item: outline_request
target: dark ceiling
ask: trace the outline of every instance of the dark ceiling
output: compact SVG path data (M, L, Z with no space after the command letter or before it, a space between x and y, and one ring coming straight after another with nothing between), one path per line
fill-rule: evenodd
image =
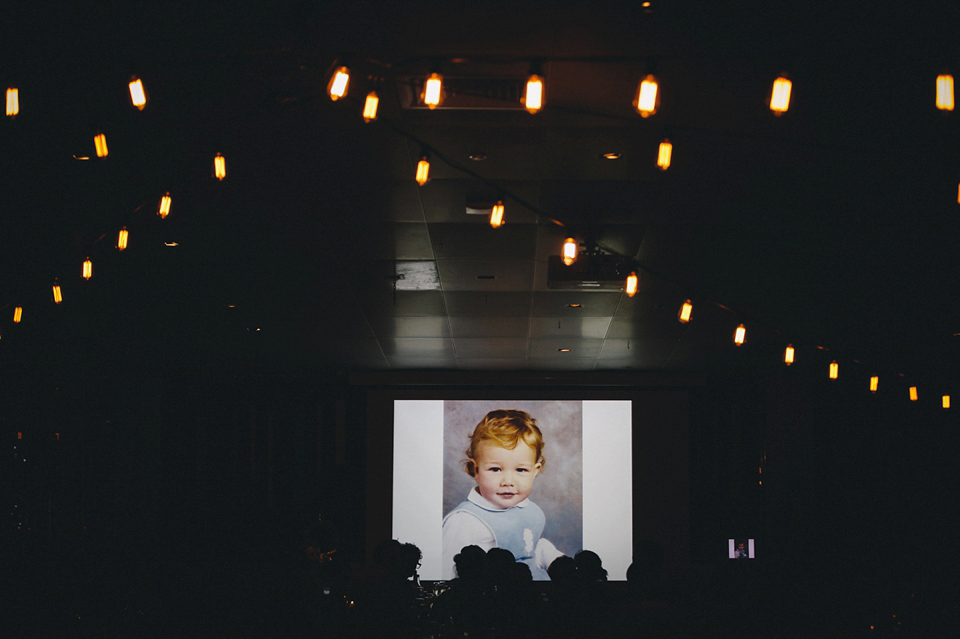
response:
M934 79L944 69L960 70L960 11L954 3L806 3L775 9L768 3L655 2L651 3L307 2L272 5L94 3L83 7L6 5L0 77L20 92L21 114L0 123L0 290L2 354L8 362L54 352L121 349L166 361L361 369L563 370L696 370L741 365L776 367L787 342L797 346L797 369L825 375L830 359L872 370L930 376L949 386L958 362L960 209L957 115L934 108ZM640 292L631 299L619 290L583 290L547 267L568 234L640 272ZM453 108L410 108L408 90L435 67L445 75ZM546 77L546 107L534 116L521 109L515 94L535 62ZM639 80L650 70L661 80L661 108L644 119L630 105ZM776 118L766 105L771 83L783 71L794 81L788 113ZM332 70L339 63L352 68L349 95L334 103L324 91ZM494 230L467 205L504 199L506 225ZM130 106L125 83L135 74L143 79L151 100L142 112ZM360 116L362 98L375 84L382 100L379 120L366 124ZM658 142L667 135L674 144L673 164L664 172L655 165ZM424 148L432 158L431 180L420 188L412 177ZM227 158L229 177L220 183L209 175L217 151ZM89 160L97 130L107 135L109 157ZM160 221L155 204L166 190L174 197L171 216ZM675 316L685 297L695 303L693 323L682 325ZM112 246L121 225L130 229L130 247L121 253ZM741 321L748 328L747 344L737 349L731 335ZM79 266L86 255L94 261L94 279L82 281ZM53 305L49 289L56 277L64 289L63 305ZM24 307L21 324L10 321L16 305Z

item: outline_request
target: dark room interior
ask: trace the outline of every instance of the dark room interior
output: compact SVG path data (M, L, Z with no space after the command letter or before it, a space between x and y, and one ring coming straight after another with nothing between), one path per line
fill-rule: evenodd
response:
M960 122L953 106L953 73L960 72L960 7L955 3L609 1L605 2L306 1L277 3L7 2L0 9L0 75L8 109L0 124L0 437L3 447L4 637L330 636L477 637L435 611L448 585L424 578L410 613L376 603L377 549L395 534L395 410L407 400L628 401L629 485L602 489L615 506L628 510L635 566L653 556L657 575L584 589L566 611L591 608L562 628L555 611L569 595L557 581L529 583L523 600L551 623L485 623L481 635L653 637L951 637L957 624L956 534L960 335ZM542 80L542 105L527 104L533 74ZM443 79L438 105L428 105L431 74ZM747 539L752 561L728 558ZM562 259L567 237L578 255ZM340 96L337 73L350 74Z

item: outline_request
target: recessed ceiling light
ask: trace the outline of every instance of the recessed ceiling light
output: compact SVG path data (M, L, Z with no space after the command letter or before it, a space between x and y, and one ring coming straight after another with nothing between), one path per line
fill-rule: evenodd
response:
M164 242L164 245L168 247L177 247L178 245L178 243L174 241L166 241L168 242Z
M622 157L621 153L613 151L609 152L606 152L601 155L602 158L609 160L616 160Z
M569 352L572 350L569 348L560 348L559 347L558 352Z
M477 161L482 161L486 159L488 157L484 154L479 152L474 152L476 153L472 153L468 156L470 160Z
M571 303L567 305L570 308L579 309L577 308L582 308L582 304L578 303Z

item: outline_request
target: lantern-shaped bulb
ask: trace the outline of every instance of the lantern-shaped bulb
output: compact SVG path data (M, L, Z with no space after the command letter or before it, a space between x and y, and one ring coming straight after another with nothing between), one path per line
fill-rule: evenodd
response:
M949 74L940 74L936 80L936 107L941 110L950 111L954 110L954 83L953 76Z
M126 249L128 245L128 231L124 226L119 232L116 247L118 250L122 251Z
M918 401L919 396L918 393L918 387L912 385L909 389L909 395L910 401Z
M349 79L349 69L345 66L340 66L334 73L328 84L327 90L331 100L335 101L343 97L347 94Z
M489 221L492 228L498 228L504 224L504 206L502 200L499 200L493 207L490 214Z
M94 141L95 143L95 148L97 157L102 158L107 157L108 153L108 149L105 136L102 132L96 134Z
M536 113L543 107L544 87L543 79L540 75L532 74L527 81L522 98L525 109L532 114Z
M374 91L370 91L367 95L365 99L362 114L362 116L365 122L369 122L376 119L377 115L379 100L377 93Z
M668 169L671 163L672 151L672 143L667 139L665 137L659 146L657 164L660 169L664 171Z
M133 106L142 111L145 107L147 102L147 97L142 82L139 78L135 77L129 82L129 90Z
M226 177L227 173L225 157L218 152L215 156L213 168L215 178L222 181Z
M418 184L422 187L429 179L430 164L426 156L423 156L417 165L415 179Z
M652 74L648 74L640 83L633 105L639 114L645 118L655 114L659 105L659 100L658 83L656 79Z
M57 304L62 303L62 295L61 288L56 279L52 287L53 301Z
M442 99L442 77L439 73L433 72L426 80L421 98L424 104L432 110L438 106Z
M792 82L784 75L782 75L774 81L771 94L770 103L770 108L777 116L781 115L788 110L789 106L792 87Z
M950 395L943 395L942 398L942 406L945 410L950 408Z
M687 298L682 305L678 313L678 320L682 323L686 323L690 322L692 318L692 314L693 306L691 300Z
M877 392L878 388L879 380L878 376L875 375L870 377L869 388L870 392Z
M738 346L742 345L745 341L746 330L744 325L740 324L735 331L734 338L734 343Z
M627 277L624 291L628 297L632 297L636 294L638 287L638 279L637 275L635 271L632 271Z
M21 306L17 306L14 308L13 319L13 323L20 323L22 319L22 312L23 310Z
M161 219L165 219L169 215L171 208L172 203L172 199L169 192L166 192L160 199L157 212Z
M785 349L784 356L784 363L788 366L795 362L795 350L792 344L788 344Z
M839 373L839 366L836 360L835 360L830 363L829 368L829 377L832 381L838 379Z
M92 262L88 256L84 261L82 267L82 275L83 279L88 280L92 279L93 273L93 267Z
M8 87L6 91L6 115L10 117L15 117L19 112L19 105L18 88L14 87Z
M578 252L578 245L575 239L571 237L565 239L562 249L562 258L563 262L566 266L570 266L576 261Z

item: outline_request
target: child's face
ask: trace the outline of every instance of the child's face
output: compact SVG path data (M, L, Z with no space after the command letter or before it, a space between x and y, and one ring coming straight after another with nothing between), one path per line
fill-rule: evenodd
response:
M476 450L475 467L475 476L481 496L500 508L507 509L521 502L529 496L536 476L542 466L537 461L535 451L530 445L521 440L514 449L507 449L487 442L480 443Z

